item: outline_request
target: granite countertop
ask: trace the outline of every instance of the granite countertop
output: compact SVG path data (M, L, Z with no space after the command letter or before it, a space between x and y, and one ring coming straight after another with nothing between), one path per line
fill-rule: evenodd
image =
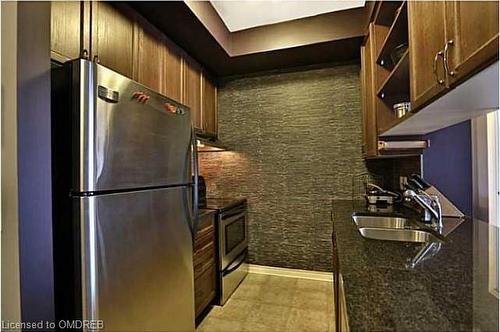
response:
M336 248L334 253L338 258L338 269L343 278L349 324L351 331L393 331L429 331L498 330L498 300L492 293L491 273L492 269L488 266L491 259L498 261L498 254L492 254L498 240L498 228L477 220L467 218L447 236L440 249L434 256L422 261L413 268L407 267L407 262L422 248L423 244L365 239L359 233L351 217L353 212L369 212L364 201L334 200L332 204L332 218ZM396 208L391 214L407 215L407 211L402 208Z

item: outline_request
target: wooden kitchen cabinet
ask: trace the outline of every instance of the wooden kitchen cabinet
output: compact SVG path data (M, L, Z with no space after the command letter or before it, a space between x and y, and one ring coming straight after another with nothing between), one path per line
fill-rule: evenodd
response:
M443 55L442 51L446 40L445 32L446 22L445 23L446 3L443 1L408 1L409 11L409 44L410 66L410 88L412 109L416 109L446 89L446 77L443 66Z
M97 1L92 2L92 58L98 57L99 63L128 77L133 78L134 56L134 19L115 6L105 2Z
M473 76L498 60L499 10L498 1L409 1L395 2L377 1L374 18L370 25L362 53L363 77L361 81L364 90L363 103L365 156L372 158L373 154L368 147L369 138L370 108L375 109L375 119L378 136L390 140L425 134L436 130L477 116L479 111L497 108L498 104L493 97L489 99L476 95L483 104L465 105L457 100L457 94L447 94L451 90L456 88L471 89L470 94L475 94L474 88L459 85L471 77L477 85L479 80L484 79L489 72L483 72L483 75ZM411 111L399 117L393 111L394 104L411 101ZM399 59L394 63L392 55L399 47L403 47ZM431 114L436 109L440 109L441 118L434 118ZM366 59L370 53L376 59L368 64ZM432 103L443 96L444 105ZM372 106L370 93L374 93L377 97ZM373 92L368 92L370 83L374 85ZM413 116L423 110L427 115ZM370 80L368 75L374 75L375 79ZM409 45L408 50L404 50L405 43ZM369 71L370 65L376 69Z
M51 4L51 59L62 62L78 58L81 52L82 34L83 34L81 22L81 12L83 9L83 3L76 1L53 1Z
M215 298L216 294L216 280L217 276L216 272L215 255L215 224L214 226L215 212L203 215L200 219L200 223L195 238L193 251L194 277L195 301L195 313L197 317L210 305Z
M202 115L203 129L207 134L217 136L217 89L215 85L203 74L202 85Z
M191 108L193 125L199 130L213 136L217 134L217 88L201 66L138 13L125 4L101 2L66 2L52 2L51 37L51 59L61 62L79 58L86 49L89 59L98 59L99 63L119 73L135 80Z
M361 77L360 82L362 93L363 145L362 149L364 157L368 159L377 158L412 156L422 154L422 148L400 149L386 149L382 145L379 149L379 142L416 140L416 137L407 137L400 135L394 135L382 138L385 131L389 129L397 122L404 120L404 116L399 118L393 109L394 104L410 101L410 85L409 50L404 47L408 42L408 3L404 1L392 2L383 1L377 4L374 20L369 25L367 34L361 46ZM392 54L395 48L401 48L399 57L395 58Z
M446 77L443 66L443 55L442 51L446 40L445 32L446 22L445 18L446 10L446 5L444 1L408 1L409 10L408 21L409 26L410 74L411 79L410 88L412 109L417 109L426 102L446 89Z
M215 292L216 274L215 265L210 265L210 267L201 274L195 281L195 314L197 318L207 307L213 300L215 296Z
M156 91L161 92L163 87L162 84L164 75L163 54L163 43L161 34L147 24L138 24L136 29L137 33L137 43L136 54L134 57L134 77L138 82L143 84Z
M483 68L498 58L499 16L499 1L450 1L445 3L447 16L446 23L446 37L448 44L448 61L450 85L461 82L472 74Z
M182 93L183 89L182 82L182 58L180 52L175 45L167 41L162 47L164 62L163 66L164 74L164 81L162 91L162 93L171 98L177 101L182 102Z
M417 110L428 104L462 81L491 63L498 58L498 2L452 1L409 1L409 30L411 93L412 109Z
M183 74L183 103L189 107L190 107L191 111L192 123L196 129L203 130L201 110L202 109L201 100L201 82L202 80L201 71L198 65L193 61L189 59L184 59Z

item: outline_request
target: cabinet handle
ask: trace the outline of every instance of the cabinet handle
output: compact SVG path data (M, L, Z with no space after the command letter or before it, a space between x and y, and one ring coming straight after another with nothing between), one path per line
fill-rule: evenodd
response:
M89 54L87 50L85 49L83 49L81 53L81 58L88 60Z
M454 41L452 40L448 40L445 45L444 52L443 61L444 67L446 74L453 77L455 74L455 72L454 71L450 71L449 67L448 58L449 60L448 54L449 46L453 46L454 45Z
M437 72L437 64L438 58L439 56L443 56L443 51L441 50L437 52L434 58L433 65L433 72L436 79L436 82L441 85L444 84L444 80L439 78L439 76Z

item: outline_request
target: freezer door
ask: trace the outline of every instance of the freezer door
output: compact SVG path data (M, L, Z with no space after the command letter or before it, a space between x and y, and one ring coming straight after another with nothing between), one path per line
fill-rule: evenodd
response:
M172 188L75 198L77 217L81 227L82 313L83 319L103 320L105 331L194 331L194 291L192 251L192 241L189 216L190 191L184 187Z
M185 184L190 182L191 174L190 165L191 123L189 109L129 79L93 62L80 59L73 62L73 88L75 96L73 141L75 164L73 190L77 192L88 192Z

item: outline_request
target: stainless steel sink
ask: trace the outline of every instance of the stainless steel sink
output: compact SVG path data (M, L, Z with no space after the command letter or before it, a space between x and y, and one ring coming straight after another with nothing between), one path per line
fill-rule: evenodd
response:
M361 227L360 227L358 230L363 237L376 240L397 241L407 242L424 243L434 241L439 241L439 239L431 233L423 230L414 229L388 228Z
M352 217L354 221L358 228L362 228L366 227L371 228L390 228L395 229L416 228L408 219L399 217L376 216L362 215L353 215Z

